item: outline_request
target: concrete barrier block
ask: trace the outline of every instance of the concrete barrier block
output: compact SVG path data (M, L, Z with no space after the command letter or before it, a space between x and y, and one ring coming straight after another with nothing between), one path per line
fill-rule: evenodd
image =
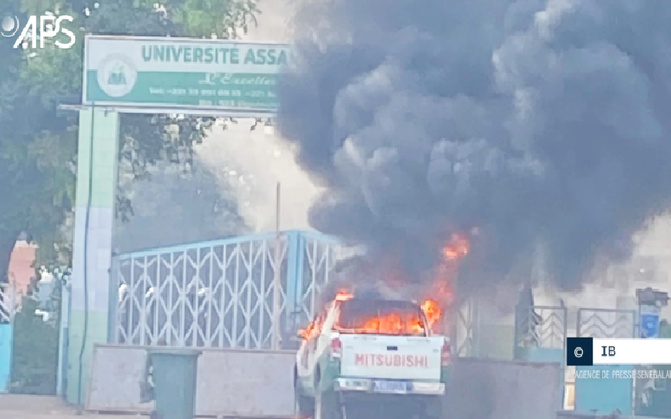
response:
M535 363L512 361L501 361L472 358L459 358L454 361L454 370L447 388L446 405L451 419L485 418L490 419L555 419L560 401L557 386L552 384L559 382L561 371L560 363Z
M196 401L196 414L202 416L247 418L275 418L292 417L294 413L293 377L294 351L214 350L204 350L198 361L198 379ZM152 409L153 403L142 403L140 394L145 372L147 348L115 345L97 345L94 350L93 368L86 406L87 410L105 412L146 412Z

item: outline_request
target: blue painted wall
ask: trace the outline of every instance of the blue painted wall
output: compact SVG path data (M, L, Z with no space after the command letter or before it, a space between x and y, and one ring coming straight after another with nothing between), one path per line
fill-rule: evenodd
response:
M623 417L627 417L633 415L633 378L578 378L581 371L599 370L603 371L608 369L610 377L613 377L613 370L622 371L631 371L632 375L634 370L632 366L616 365L601 365L603 366L580 367L576 367L575 398L575 410L578 412L588 412L593 411L599 414L611 414L615 409L619 409Z
M0 393L5 393L9 391L9 387L11 376L12 350L13 344L13 326L10 324L0 324Z

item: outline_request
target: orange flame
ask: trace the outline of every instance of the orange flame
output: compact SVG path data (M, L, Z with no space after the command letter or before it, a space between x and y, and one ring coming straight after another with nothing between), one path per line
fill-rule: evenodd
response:
M443 248L444 263L440 266L430 289L426 289L426 295L432 296L423 301L420 306L425 315L427 322L427 326L432 332L437 332L438 326L445 323L444 314L453 302L454 298L452 283L456 274L456 262L469 254L470 244L466 235L456 233L451 236L449 241ZM424 329L420 318L413 319L409 322L399 313L393 313L385 316L372 317L366 321L361 332L367 332L372 333L380 331L391 334L398 333L423 333ZM306 340L311 339L320 333L321 325L317 323L321 319L315 319L306 328L299 331L302 338ZM354 294L346 289L340 289L334 298L334 301L346 301L353 298ZM403 283L402 279L390 274L389 283Z
M435 325L441 320L442 311L438 303L431 299L429 299L424 301L421 305L421 307L427 319L428 325L431 330L433 330Z
M319 321L321 319L314 319L307 327L298 331L298 333L302 339L307 340L311 339L320 333L321 325ZM346 301L353 298L353 293L345 289L340 289L334 298L334 301Z
M318 330L316 326L316 321L313 320L307 327L299 330L298 334L300 335L303 340L309 340L316 336L318 334Z
M458 260L462 258L468 254L470 249L470 245L468 239L464 235L460 234L453 234L449 243L443 248L443 253L446 259L451 261Z
M445 328L449 320L445 315L454 302L454 297L453 284L456 279L458 262L470 253L470 244L467 236L460 233L456 233L451 236L449 242L442 248L444 259L438 268L431 286L426 292L432 297L423 302L423 308L424 311L433 331L438 332L437 328L441 328L440 332L445 332Z
M399 313L392 313L387 315L374 317L367 319L362 329L363 332L373 333L380 332L390 334L417 334L424 333L424 329L423 324L419 316L413 318L408 321Z
M367 333L382 332L392 334L401 334L406 333L419 334L425 331L422 321L419 316L411 319L404 318L400 313L393 313L383 316L379 316L368 318L360 331ZM434 327L440 320L442 313L440 306L436 301L430 299L425 301L421 304L421 308L425 314L429 330L433 330ZM309 340L315 337L320 331L320 325L318 319L314 319L306 328L299 331L299 333L304 340ZM345 301L354 297L351 292L341 291L336 296L335 301Z
M340 289L336 295L335 300L336 301L345 301L349 300L353 298L353 293L345 289Z

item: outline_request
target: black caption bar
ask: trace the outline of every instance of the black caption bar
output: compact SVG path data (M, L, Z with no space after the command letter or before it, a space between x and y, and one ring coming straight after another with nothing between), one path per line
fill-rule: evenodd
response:
M574 337L567 337L566 354L566 366L593 366L593 338L589 337L582 337L578 338Z

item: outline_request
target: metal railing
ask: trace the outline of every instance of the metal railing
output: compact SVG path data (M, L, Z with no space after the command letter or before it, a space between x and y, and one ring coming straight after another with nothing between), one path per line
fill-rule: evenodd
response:
M565 307L547 306L518 306L515 319L515 343L516 347L531 347L563 349L565 346L567 331L567 311Z
M577 311L577 322L576 333L578 337L609 338L634 338L636 335L636 324L637 314L635 310L606 309L582 308Z

